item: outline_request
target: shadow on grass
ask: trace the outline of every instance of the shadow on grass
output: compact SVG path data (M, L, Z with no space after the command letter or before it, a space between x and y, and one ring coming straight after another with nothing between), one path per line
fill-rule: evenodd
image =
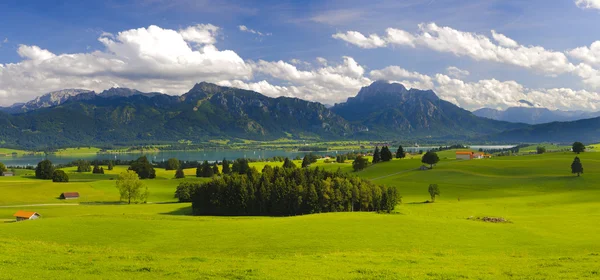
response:
M83 205L127 205L127 202L119 201L90 201L88 202L81 202L78 204Z
M428 201L425 201L421 202L409 202L404 204L428 204L433 203L435 202Z
M191 205L172 211L163 213L159 213L162 215L167 215L186 216L192 216L192 209Z

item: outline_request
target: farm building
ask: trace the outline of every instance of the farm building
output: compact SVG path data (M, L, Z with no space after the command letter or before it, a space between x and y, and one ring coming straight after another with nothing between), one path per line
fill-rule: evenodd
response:
M65 192L60 195L60 199L78 199L80 196L78 192Z
M14 173L12 172L4 172L0 175L7 177L11 177L14 176Z
M492 156L490 155L486 155L486 154L482 152L462 151L457 151L456 154L456 159L469 160L474 159L478 159L489 158Z
M30 220L34 220L37 219L41 217L41 215L36 212L24 211L20 210L12 216L16 217L16 221Z

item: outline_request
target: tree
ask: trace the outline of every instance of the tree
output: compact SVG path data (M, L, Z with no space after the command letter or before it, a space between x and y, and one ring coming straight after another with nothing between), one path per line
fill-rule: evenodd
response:
M88 172L92 171L91 166L89 161L83 160L78 160L77 163L77 172Z
M209 178L213 176L214 174L214 172L211 165L205 160L197 169L197 177L202 177Z
M358 156L353 162L352 165L355 172L358 171L365 169L368 165L369 163L368 159L362 156Z
M536 149L537 154L542 154L546 152L546 148L542 146L538 146Z
M109 161L108 163L108 167L106 168L110 171L111 170L113 170L114 166L113 161Z
M54 172L54 167L51 161L46 159L38 163L38 164L35 171L36 178L41 179L45 179L47 180L52 179L52 176Z
M53 173L52 177L52 181L55 182L69 182L69 178L67 174L62 170L55 170Z
M290 159L286 157L283 164L283 168L296 168L296 166Z
M393 159L393 156L391 152L388 147L389 146L383 146L380 153L381 161L385 162L389 161Z
M218 176L219 174L220 176L220 173L217 162L216 161L213 165L212 170L213 168L213 174Z
M103 168L96 164L95 164L92 171L93 174L104 174L104 172Z
M6 167L3 163L0 162L0 176L4 175L5 174L3 173L8 171Z
M178 159L174 158L170 158L169 160L168 158L167 164L165 169L168 170L176 170L180 168L180 163Z
M140 179L154 179L156 176L155 171L153 166L148 160L146 156L142 156L135 161L131 163L129 170L134 171L137 173Z
M438 163L440 159L439 160L438 154L432 151L427 151L422 157L422 162L426 164L429 164L431 168L432 168L434 164Z
M232 165L232 172L240 174L246 174L250 168L249 165L249 163L247 159L239 158L234 161Z
M577 175L579 178L580 174L583 174L583 167L581 162L579 158L576 156L574 159L573 163L571 165L572 173Z
M396 158L405 158L406 155L404 151L402 146L400 145L397 151L396 152Z
M572 151L578 154L585 151L586 148L585 147L583 143L579 142L574 142L572 147Z
M302 161L302 163L301 167L304 168L308 167L310 165L310 161L308 157L308 155L305 155Z
M180 168L176 170L175 174L175 178L178 179L185 178L185 175L183 169Z
M381 161L381 154L379 149L376 145L376 147L373 154L373 161L372 159L373 164L375 164Z
M147 199L149 192L146 186L144 191L144 185L140 179L140 176L136 172L132 170L127 170L129 171L122 172L116 182L116 186L119 191L120 195L120 200L127 200L128 204L131 204L131 201L141 201L145 203Z
M223 159L222 164L223 168L222 166L222 173L225 174L231 174L232 171L231 170L229 161L228 161L225 159Z
M440 192L439 188L437 184L430 184L428 190L429 193L431 197L431 202L435 202L436 196L439 196L440 194Z

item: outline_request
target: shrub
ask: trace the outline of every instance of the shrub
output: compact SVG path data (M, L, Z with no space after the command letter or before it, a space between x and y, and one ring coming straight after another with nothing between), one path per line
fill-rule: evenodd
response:
M62 170L55 170L53 173L52 177L52 181L55 182L69 182L69 178L67 174Z

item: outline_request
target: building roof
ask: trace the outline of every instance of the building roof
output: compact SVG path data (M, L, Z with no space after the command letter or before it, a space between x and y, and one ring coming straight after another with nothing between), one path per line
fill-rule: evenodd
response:
M40 215L36 212L26 211L19 210L12 216L20 218L26 218L28 219L35 215Z
M62 193L62 196L66 198L77 197L79 197L79 193L77 192L66 192Z
M473 153L474 152L466 151L456 151L456 154L459 155L472 155Z

